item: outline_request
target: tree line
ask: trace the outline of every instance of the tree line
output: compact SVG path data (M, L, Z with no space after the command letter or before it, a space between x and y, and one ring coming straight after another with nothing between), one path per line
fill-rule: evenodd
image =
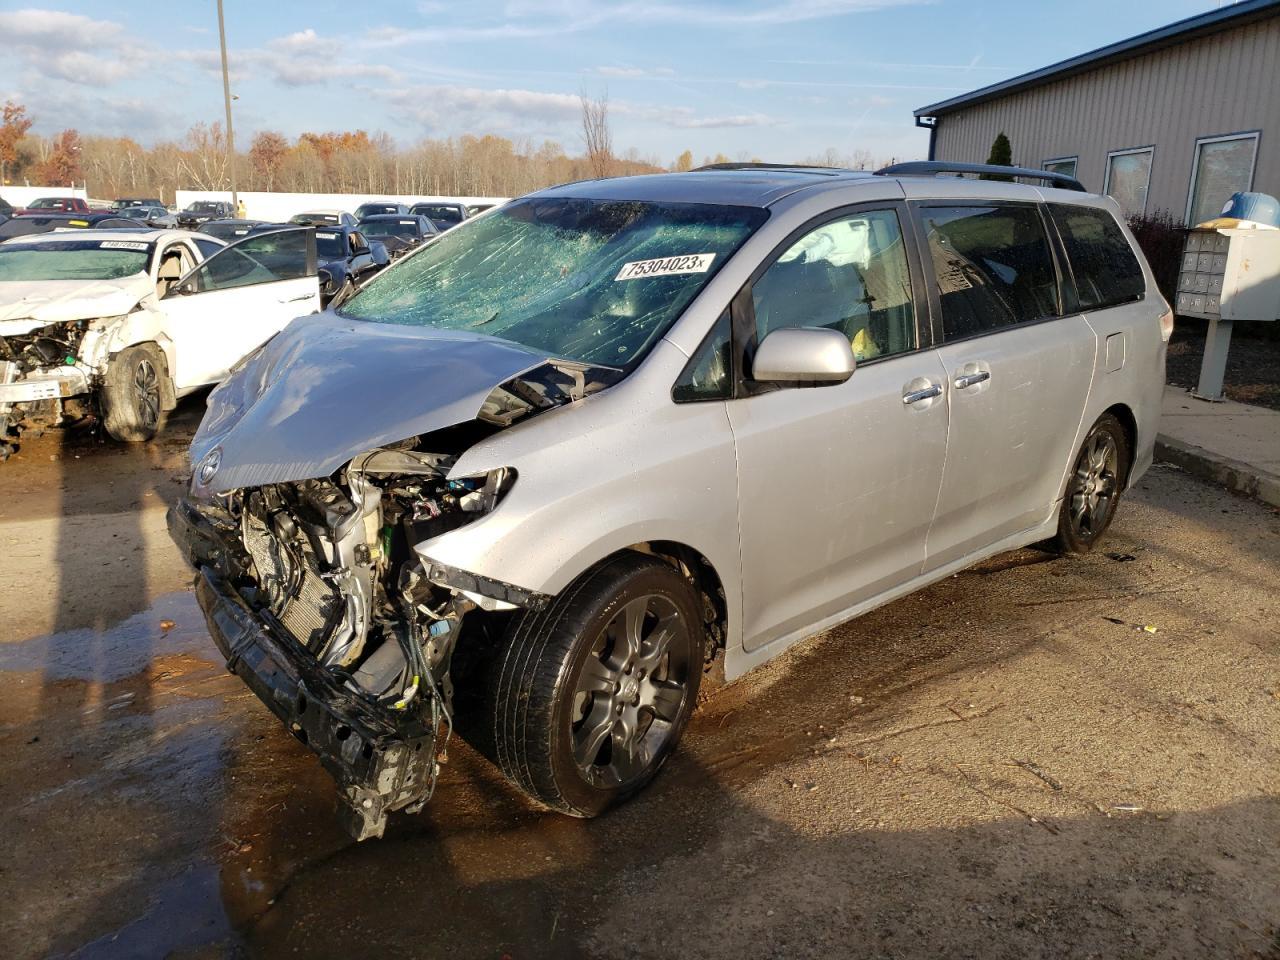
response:
M424 140L402 148L388 134L363 131L307 132L293 139L273 130L255 132L245 150L238 141L233 160L229 160L225 133L221 123L197 123L179 140L144 146L129 137L82 136L73 128L48 137L31 133L33 119L23 105L8 100L0 111L0 183L51 186L83 185L91 197L149 196L172 203L177 189L230 190L233 161L237 188L244 191L459 196L517 196L554 184L589 178L691 169L700 164L688 149L667 166L633 148L618 156L613 150L606 99L582 96L584 153L571 156L560 143L549 140L540 143L488 134ZM842 157L830 150L822 157L807 158L802 162L872 168L869 152ZM729 156L703 156L701 164L729 162ZM757 159L740 153L738 162Z

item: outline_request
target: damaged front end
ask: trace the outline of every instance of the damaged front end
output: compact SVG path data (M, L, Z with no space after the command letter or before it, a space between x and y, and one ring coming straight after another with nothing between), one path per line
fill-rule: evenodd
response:
M82 400L80 407L68 410L69 402L90 392L95 371L81 359L86 339L94 340L89 321L80 320L43 324L29 324L32 329L0 335L0 460L12 450L7 443L11 429L22 423L28 426L54 426L69 412L78 416L88 411L87 402ZM6 324L21 329L22 325Z
M236 491L204 506L182 500L170 514L170 530L199 570L196 591L214 639L230 666L303 742L317 752L340 786L346 825L356 839L380 836L389 810L418 808L431 797L452 726L450 662L465 614L477 605L467 592L434 583L414 551L415 545L479 517L494 508L516 477L503 469L480 478L445 479L452 458L406 450L383 449L358 457L338 477Z
M269 390L231 414L217 406L238 396L236 385L212 402L205 435L196 439L206 450L196 461L192 496L178 502L169 514L170 532L197 571L196 592L214 640L234 673L240 676L298 738L315 752L339 785L344 823L355 839L382 836L389 811L418 809L431 798L454 726L453 656L466 629L487 630L471 613L542 607L550 598L423 560L420 546L493 512L518 481L514 468L499 468L478 476L452 476L459 455L477 440L532 414L582 398L608 384L611 371L523 356L521 373L491 385L467 422L447 423L443 417L418 421L437 429L356 454L327 475L285 478L326 469L340 447L313 451L304 469L296 460L273 464L227 462L249 407L267 417ZM225 489L221 482L238 468L261 482ZM259 377L269 357L256 357L236 378ZM322 434L341 445L342 425L330 421ZM278 357L288 344L270 347Z

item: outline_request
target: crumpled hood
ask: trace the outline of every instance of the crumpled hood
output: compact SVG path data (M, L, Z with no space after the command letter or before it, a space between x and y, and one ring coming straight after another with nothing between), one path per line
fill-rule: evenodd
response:
M52 323L122 315L130 312L141 300L155 289L148 275L142 272L116 280L0 281L0 336L24 333Z
M347 320L330 311L296 319L210 394L207 413L191 445L191 457L196 476L193 491L201 496L244 487L327 476L360 452L474 419L494 388L551 358L547 355L479 333ZM219 468L207 484L201 483L200 464L217 447Z

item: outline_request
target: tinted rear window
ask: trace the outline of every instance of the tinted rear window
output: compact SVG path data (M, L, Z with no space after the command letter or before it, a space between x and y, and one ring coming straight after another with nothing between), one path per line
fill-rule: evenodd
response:
M1061 236L1074 277L1077 300L1076 308L1082 310L1105 308L1141 298L1145 292L1145 280L1138 260L1113 215L1107 210L1061 204L1049 204L1049 210Z
M921 217L927 238L941 303L945 340L957 340L1009 326L1059 315L1056 271L1040 215L1035 206L1016 204L977 204L921 207Z

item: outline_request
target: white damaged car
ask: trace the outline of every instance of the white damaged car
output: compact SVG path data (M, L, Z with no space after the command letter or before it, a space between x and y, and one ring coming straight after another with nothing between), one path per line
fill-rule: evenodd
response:
M17 238L0 244L0 460L10 454L13 432L27 425L51 424L86 415L98 414L107 433L119 441L146 441L155 436L180 397L223 379L236 362L277 333L294 317L320 309L313 230L288 228L254 235L233 244L184 231L83 230Z

